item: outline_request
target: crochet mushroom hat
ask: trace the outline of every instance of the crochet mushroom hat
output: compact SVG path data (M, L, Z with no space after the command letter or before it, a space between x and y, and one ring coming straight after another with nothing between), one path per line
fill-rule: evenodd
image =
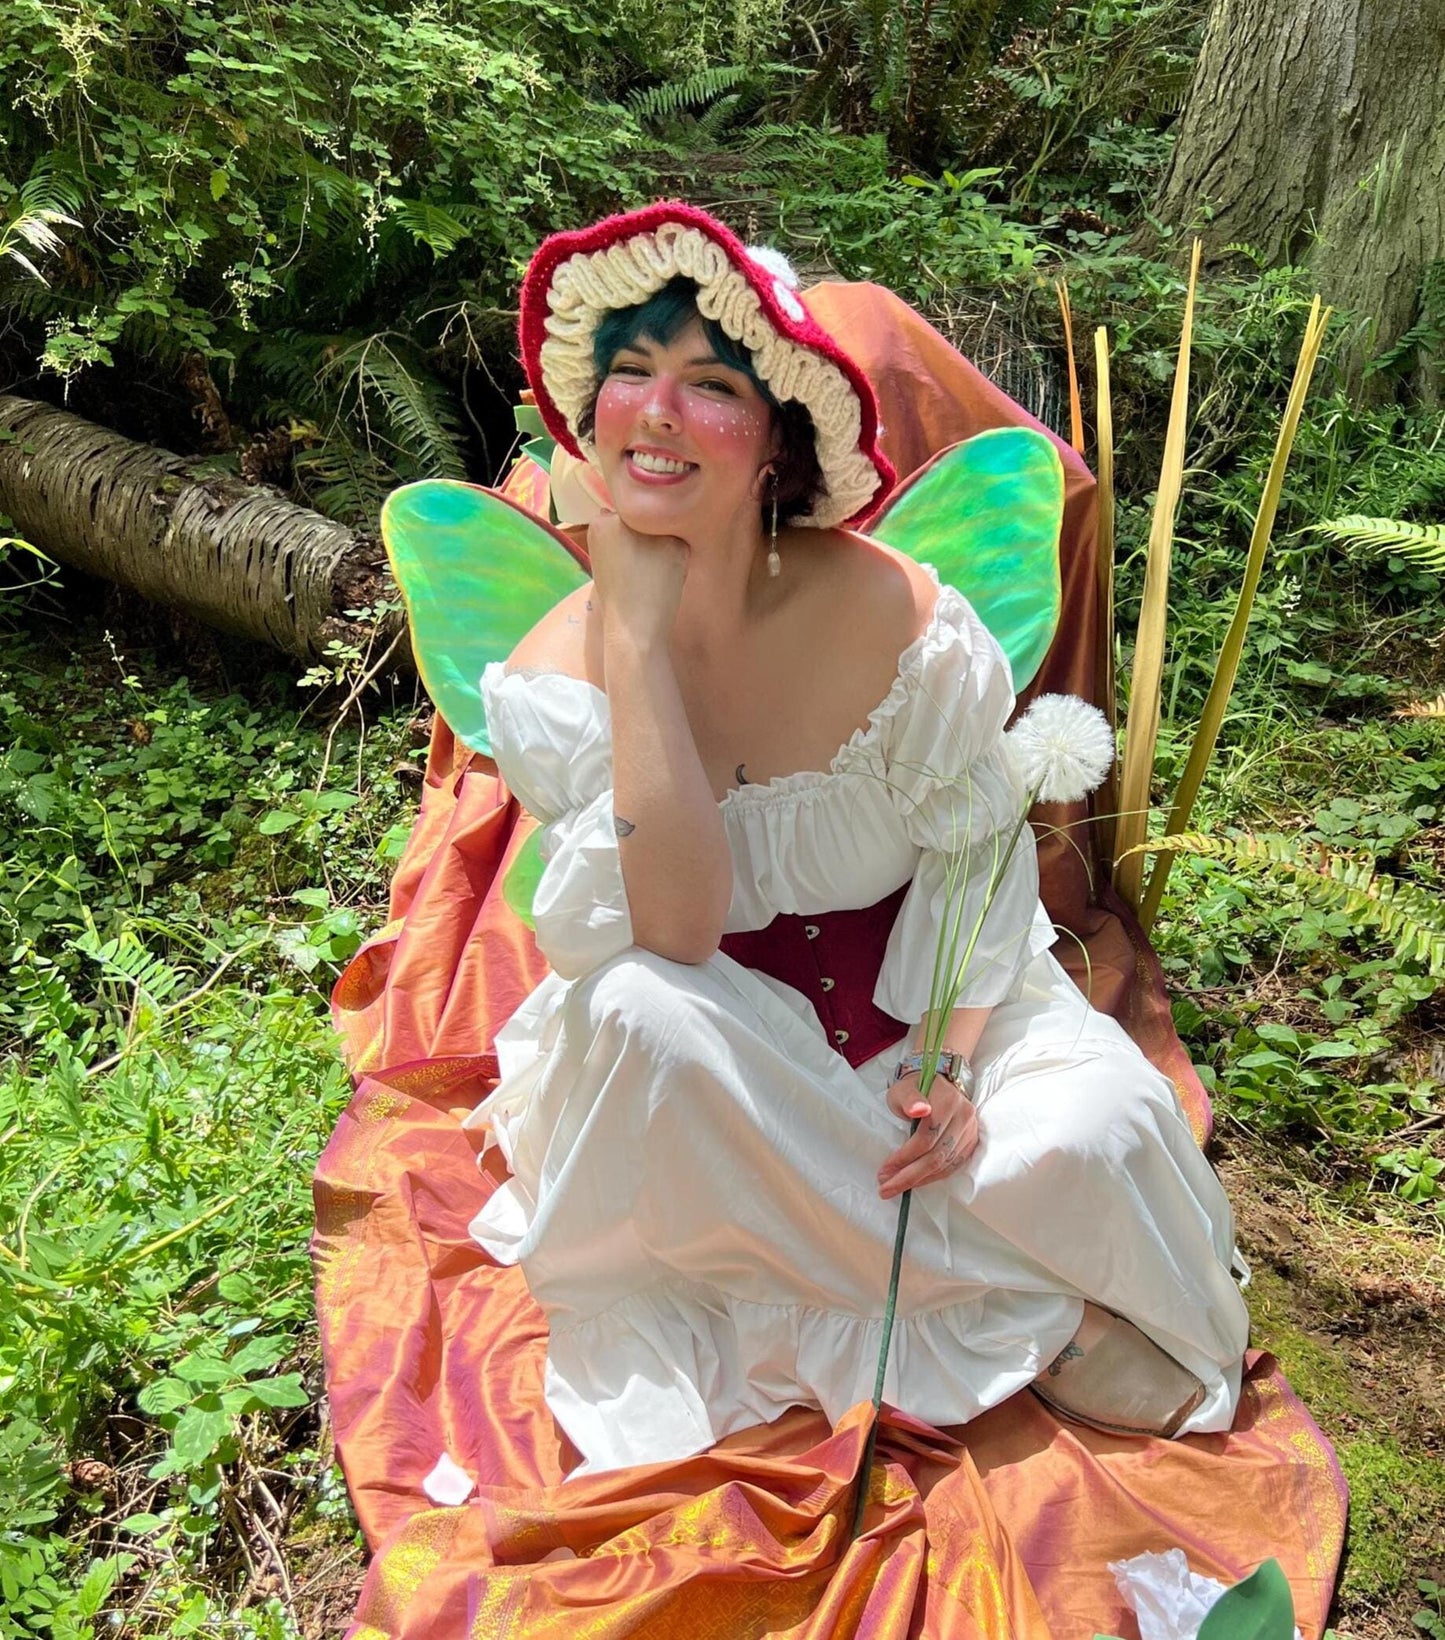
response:
M897 474L879 446L877 401L865 374L809 314L798 292L796 275L780 252L745 247L724 225L702 211L679 202L663 202L546 239L533 257L522 284L520 330L522 357L543 419L558 443L575 455L591 460L593 447L577 438L578 421L600 386L592 347L596 329L608 312L641 304L676 276L696 282L698 311L750 352L755 372L778 402L797 400L810 412L825 490L795 523L822 528L859 521L892 486Z

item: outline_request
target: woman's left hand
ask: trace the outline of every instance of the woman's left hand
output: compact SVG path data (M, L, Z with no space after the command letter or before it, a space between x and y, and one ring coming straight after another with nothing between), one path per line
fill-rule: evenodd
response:
M887 1097L890 1110L906 1120L918 1119L918 1129L886 1159L878 1173L881 1198L891 1199L906 1191L950 1175L971 1156L978 1144L977 1116L972 1104L956 1086L941 1075L935 1078L926 1098L920 1093L918 1073L912 1073L891 1085Z

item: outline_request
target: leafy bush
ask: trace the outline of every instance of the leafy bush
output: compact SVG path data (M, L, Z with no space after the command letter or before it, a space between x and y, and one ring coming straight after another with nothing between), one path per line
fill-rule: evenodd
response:
M320 992L374 919L404 813L392 770L409 756L405 723L378 725L362 740L341 729L323 766L328 736L258 695L208 694L107 651L94 631L92 652L60 663L42 642L11 640L0 673L0 844L11 867L0 895L9 977L0 994L0 1376L0 1636L87 1636L122 1611L147 1635L288 1636L284 1555L265 1546L308 1521L333 1538L350 1530L317 1419L318 1374L307 1251L310 1167L350 1088L331 1039Z

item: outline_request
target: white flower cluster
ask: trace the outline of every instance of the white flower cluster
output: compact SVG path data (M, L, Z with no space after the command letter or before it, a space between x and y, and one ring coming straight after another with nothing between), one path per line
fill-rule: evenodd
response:
M1101 785L1114 759L1114 736L1105 715L1098 709L1075 695L1051 694L1039 696L1004 738L1027 789L1040 801L1070 803L1082 800Z

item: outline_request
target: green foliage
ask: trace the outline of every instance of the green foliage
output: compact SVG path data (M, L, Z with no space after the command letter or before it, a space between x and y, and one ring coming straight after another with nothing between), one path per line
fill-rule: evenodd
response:
M241 1542L263 1543L280 1513L344 1536L348 1520L317 1433L318 1376L306 1244L310 1220L308 1169L349 1091L317 991L355 949L376 905L401 826L392 769L405 753L398 728L323 736L286 710L157 678L144 662L118 666L92 631L90 656L58 665L42 644L11 641L0 669L0 841L10 867L0 898L8 967L0 1014L0 1310L0 1636L91 1636L123 1612L139 1633L285 1637L290 1634L277 1600L245 1601ZM105 1470L104 1493L75 1478L77 1460ZM330 876L348 887L346 904L319 885Z
M1366 1436L1342 1441L1338 1455L1350 1489L1352 1544L1347 1580L1351 1589L1373 1597L1394 1589L1414 1589L1419 1585L1412 1573L1422 1551L1433 1558L1439 1554L1439 1540L1420 1543L1420 1524L1437 1521L1445 1504L1445 1462L1422 1450L1404 1450L1395 1438Z
M1445 1589L1435 1579L1417 1579L1417 1589L1425 1604L1413 1617L1414 1626L1421 1631L1431 1640L1445 1640Z
M28 178L18 189L8 182L0 190L0 199L12 208L8 219L0 227L0 259L8 259L42 284L49 283L36 258L42 262L61 250L63 241L58 228L81 226L71 212L78 208L78 191L71 180L58 172L50 158L39 159Z
M1257 873L1274 882L1288 882L1299 890L1309 905L1342 914L1353 927L1372 927L1389 942L1399 963L1420 962L1434 978L1445 977L1445 900L1405 881L1378 873L1374 860L1338 854L1320 845L1278 835L1209 835L1190 833L1157 840L1149 846L1155 850L1225 859L1246 872Z
M609 58L619 43L610 9L535 0L473 12L383 6L371 0L310 0L269 12L148 0L118 12L102 0L86 0L62 14L36 0L23 0L0 15L0 67L11 93L0 116L0 207L11 211L0 253L44 256L43 275L0 295L41 367L65 378L124 359L127 369L173 377L194 355L228 376L228 395L238 412L261 415L270 393L265 361L254 358L260 333L291 329L335 338L325 360L311 356L354 443L370 450L384 469L395 449L407 471L457 471L456 412L443 385L467 356L445 340L449 318L510 303L519 269L541 233L640 194L644 179L630 157L637 125L613 94ZM354 490L342 498L353 513L370 505L371 495Z
M1161 167L1200 7L1182 0L1098 0L1066 9L1036 0L972 0L881 6L874 0L818 0L799 11L765 0L680 8L660 0L566 7L549 0L470 12L390 9L372 0L312 0L266 15L146 0L120 13L95 0L63 15L25 0L0 18L0 62L15 93L0 117L0 200L49 285L27 275L0 296L13 328L3 344L18 370L40 366L70 383L115 369L174 388L208 370L233 424L291 428L297 496L333 515L366 522L398 479L461 473L474 457L465 375L475 367L510 371L514 285L527 256L543 233L664 192L691 196L808 258L815 249L848 276L879 278L917 299L1031 276L1054 243L1096 248Z
M1445 260L1435 260L1428 264L1421 276L1416 320L1391 347L1377 355L1367 366L1366 375L1383 374L1395 377L1404 376L1413 366L1445 356Z

